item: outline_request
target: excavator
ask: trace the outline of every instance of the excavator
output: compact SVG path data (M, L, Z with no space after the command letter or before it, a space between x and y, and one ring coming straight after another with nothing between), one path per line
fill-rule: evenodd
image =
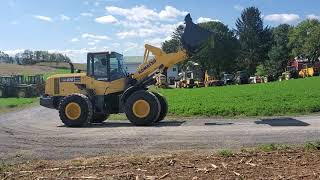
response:
M159 48L146 44L145 49L143 63L138 67L136 72L132 74L127 74L123 65L123 55L116 52L101 52L87 53L87 73L81 73L60 74L49 77L46 82L44 95L40 99L40 105L50 108L58 110L61 121L68 127L80 127L89 125L92 123L100 123L106 120L110 114L116 114L124 112L131 123L137 126L148 126L158 122L164 119L168 111L168 104L164 96L158 93L148 91L148 87L156 83L154 76L164 73L167 69L180 62L183 61L199 52L206 42L214 33L204 29L193 23L189 13L185 18L185 28L181 38L183 48L177 52L173 53L166 53Z

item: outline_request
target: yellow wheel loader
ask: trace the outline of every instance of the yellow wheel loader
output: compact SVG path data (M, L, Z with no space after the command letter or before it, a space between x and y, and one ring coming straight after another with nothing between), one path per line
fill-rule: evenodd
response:
M161 95L157 93L148 91L148 86L156 84L154 77L158 74L164 73L167 69L180 62L197 53L213 33L201 28L192 22L190 14L185 17L185 29L181 39L183 45L183 49L175 53L171 53L167 54L159 48L146 44L143 63L138 68L136 72L128 75L125 71L123 65L123 56L115 52L96 52L87 54L87 73L77 73L54 75L47 79L45 87L45 93L40 99L40 104L45 107L57 109L61 120L66 126L73 127L85 126L92 123L99 123L105 121L109 115L124 112L131 123L135 125L142 126L151 125L164 119L168 110L168 105L166 99ZM153 56L149 57L150 52Z

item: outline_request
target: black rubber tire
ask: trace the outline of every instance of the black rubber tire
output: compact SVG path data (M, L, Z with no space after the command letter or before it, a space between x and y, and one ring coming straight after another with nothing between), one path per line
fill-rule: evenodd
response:
M4 97L4 88L3 90L0 86L0 98Z
M92 120L92 123L101 123L105 121L109 118L110 114L98 113L94 113Z
M27 90L25 89L18 89L17 93L17 97L20 98L27 98Z
M161 111L159 117L155 122L159 122L163 120L166 116L168 112L168 104L166 98L162 95L156 92L152 92L158 99L160 103L161 109Z
M157 97L153 94L150 92L143 90L139 90L130 95L126 101L125 102L125 113L127 117L131 123L137 126L149 126L151 125L159 118L161 110L161 106L159 101ZM148 102L150 106L150 112L146 117L142 118L135 116L132 110L133 104L138 100L144 100Z
M71 95L64 97L61 101L59 105L59 115L61 120L66 126L71 127L81 127L86 126L91 123L92 118L93 114L93 109L92 104L88 97L82 94L71 94ZM80 105L81 110L81 114L79 118L75 120L71 120L66 116L65 112L65 108L70 102L74 102Z

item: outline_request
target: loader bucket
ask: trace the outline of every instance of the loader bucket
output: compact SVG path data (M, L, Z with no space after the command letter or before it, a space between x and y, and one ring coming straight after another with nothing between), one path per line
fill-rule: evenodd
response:
M185 27L184 32L181 39L183 47L189 54L189 55L193 55L200 51L201 49L210 38L213 34L213 32L207 30L201 27L194 23L193 22L191 17L189 13L185 18Z

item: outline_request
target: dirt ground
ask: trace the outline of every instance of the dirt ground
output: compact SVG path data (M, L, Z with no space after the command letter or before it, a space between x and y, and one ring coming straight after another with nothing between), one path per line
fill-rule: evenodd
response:
M55 68L48 67L44 66L30 65L26 65L8 64L0 64L0 75L20 74L43 74L48 72L52 72L56 70Z
M150 155L136 155L96 157L87 159L83 158L79 158L71 160L53 161L33 161L11 167L3 168L0 178L7 179L137 179L233 179L320 179L320 151L307 151L297 149L293 150L266 152L261 152L251 151L234 154L229 157L223 157L217 154L207 154L187 152L182 152L166 154Z

